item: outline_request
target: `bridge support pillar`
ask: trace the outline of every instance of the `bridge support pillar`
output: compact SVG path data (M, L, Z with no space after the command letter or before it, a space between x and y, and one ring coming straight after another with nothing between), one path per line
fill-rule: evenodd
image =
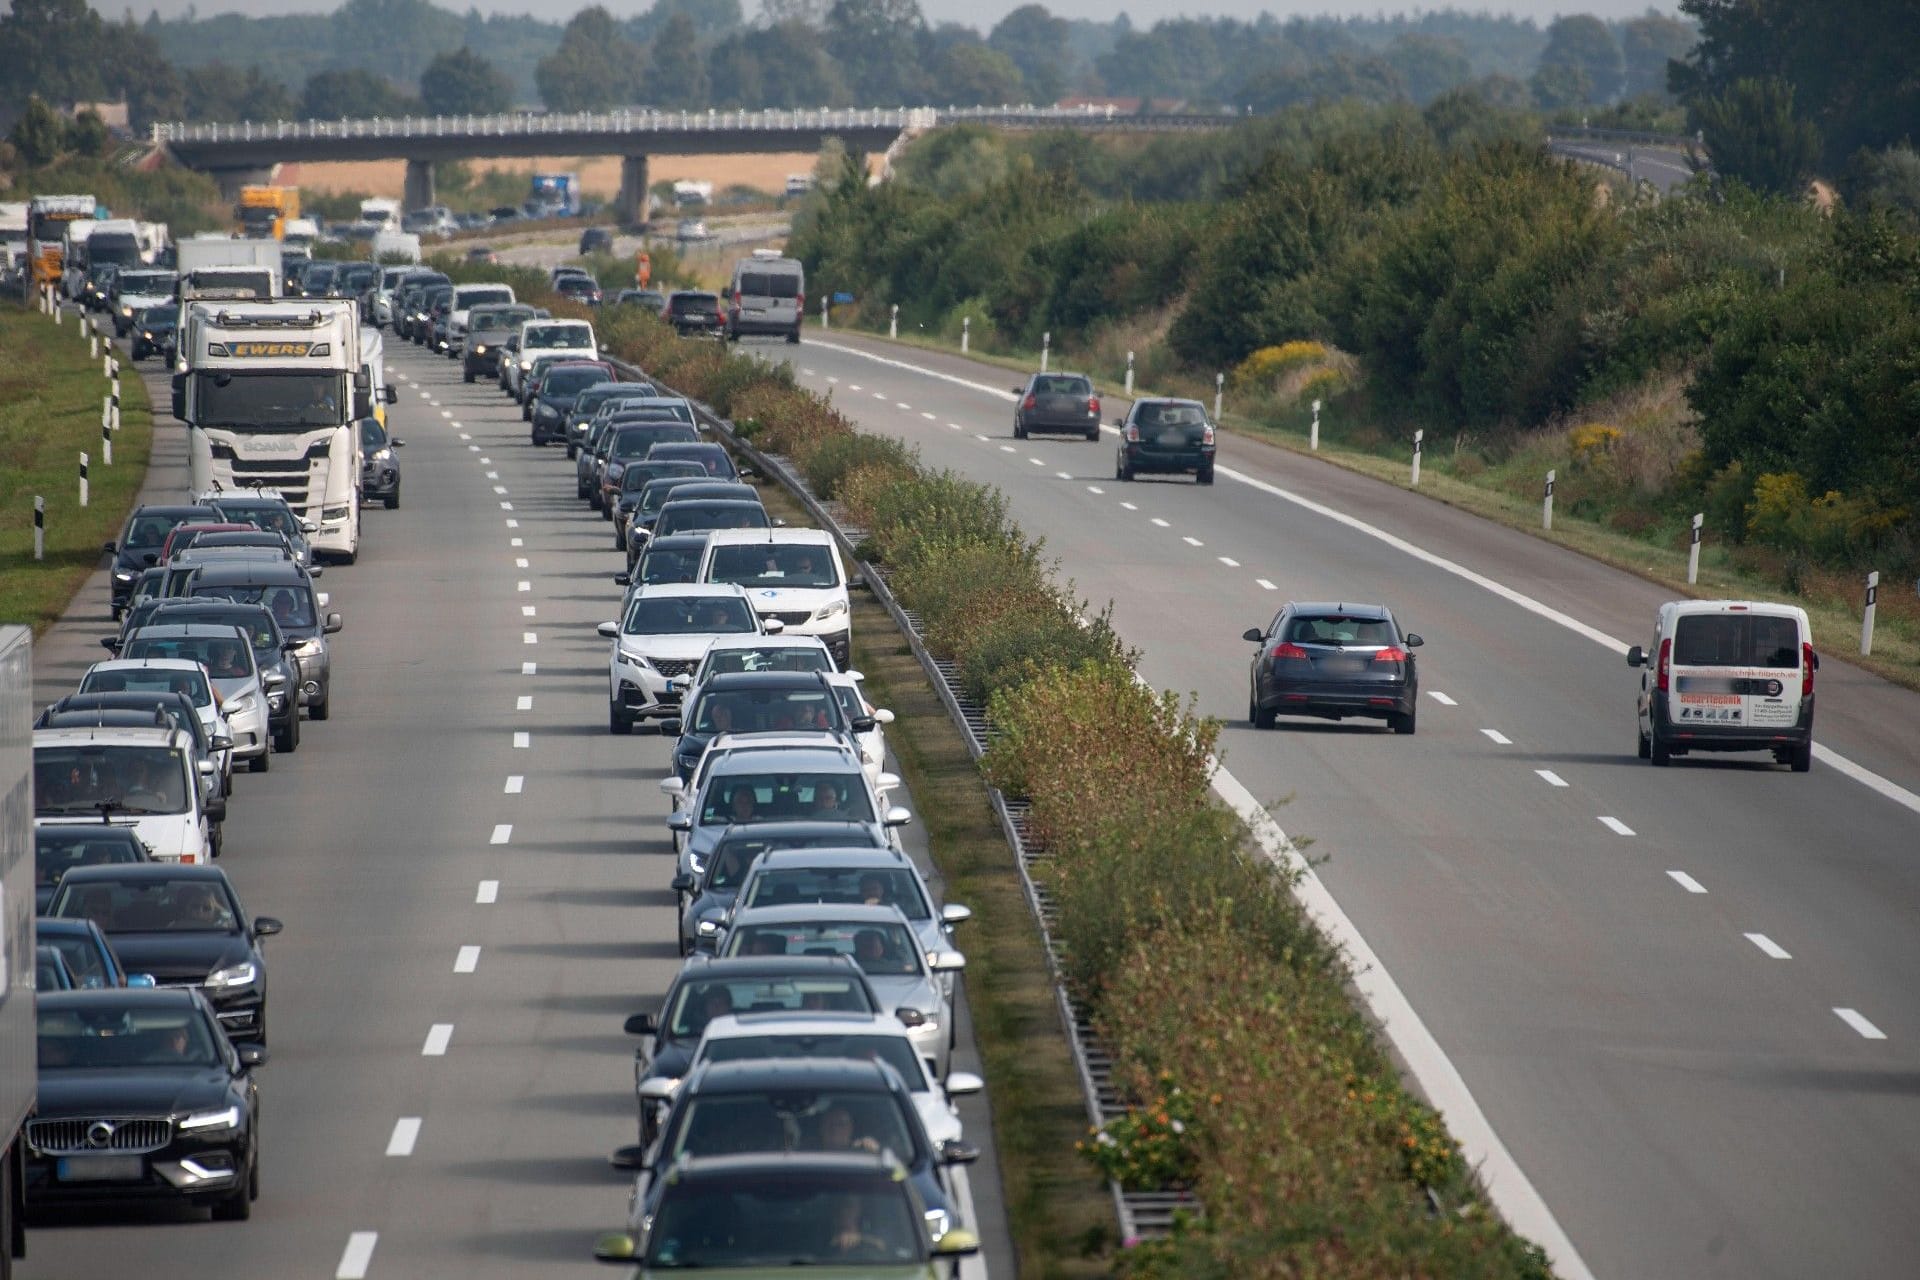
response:
M649 157L645 155L630 155L622 158L620 191L615 204L615 217L623 226L641 226L648 221Z
M435 204L435 190L432 161L408 159L406 163L403 196L403 208L408 211L423 209Z

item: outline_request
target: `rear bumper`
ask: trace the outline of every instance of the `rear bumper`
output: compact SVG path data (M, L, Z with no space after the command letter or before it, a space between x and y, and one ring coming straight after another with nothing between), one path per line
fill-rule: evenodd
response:
M1088 432L1098 435L1100 424L1097 415L1083 413L1078 415L1036 413L1020 415L1020 424L1025 431L1032 433L1084 434Z
M1311 715L1335 718L1351 716L1381 718L1412 713L1417 701L1417 687L1413 685L1339 681L1318 681L1312 682L1274 681L1260 698L1261 709L1284 715Z
M1766 751L1808 744L1813 738L1814 698L1804 698L1795 724L1776 726L1716 725L1674 720L1667 695L1655 694L1650 706L1650 721L1653 732L1677 750L1710 752Z
M1196 473L1213 468L1215 448L1207 446L1178 450L1161 450L1134 444L1124 444L1121 455L1126 466L1137 472L1162 473Z

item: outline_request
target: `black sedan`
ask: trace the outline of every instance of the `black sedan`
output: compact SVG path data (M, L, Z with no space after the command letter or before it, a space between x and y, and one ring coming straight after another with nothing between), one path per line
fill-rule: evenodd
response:
M227 1035L237 1040L266 1043L267 972L259 941L283 930L280 920L246 916L225 873L215 865L150 864L75 868L64 875L47 913L54 918L91 918L101 927L127 970L151 974L160 985L197 987L206 995Z
M1199 484L1210 485L1214 482L1215 443L1216 431L1204 406L1197 401L1169 399L1142 399L1135 402L1126 416L1115 420L1121 435L1116 457L1116 480L1132 481L1138 473L1192 473Z
M1337 720L1348 717L1383 718L1396 733L1413 735L1416 728L1418 685L1414 650L1424 642L1417 633L1403 633L1388 609L1379 605L1289 602L1267 628L1250 628L1242 638L1259 646L1251 664L1249 718L1256 728L1272 728L1277 715L1305 715Z
M103 823L96 825L35 825L36 915L45 914L62 875L75 867L108 864L131 864L151 861L150 852L131 828Z
M1013 427L1014 438L1024 439L1033 433L1060 433L1083 435L1088 441L1097 440L1100 433L1100 400L1089 377L1076 373L1040 373L1032 376L1024 386L1012 388L1017 398Z
M359 421L361 441L361 485L365 501L382 500L387 510L399 507L401 474L395 451L405 446L405 441L391 436L377 418L366 418Z
M718 336L724 331L721 301L717 294L700 291L676 291L669 296L664 317L679 335L696 334Z
M136 362L157 354L170 365L174 351L180 309L173 303L145 308L139 312L132 326L131 359Z
M120 1203L136 1198L208 1205L217 1221L248 1219L259 1189L258 1093L252 1072L267 1059L260 1046L235 1047L222 1032L206 1001L194 990L115 990L42 992L37 1003L39 1081L36 1113L26 1126L25 1197L29 1206Z

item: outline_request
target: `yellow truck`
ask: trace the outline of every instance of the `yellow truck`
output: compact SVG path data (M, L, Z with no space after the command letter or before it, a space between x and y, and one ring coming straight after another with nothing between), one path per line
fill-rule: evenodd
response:
M300 217L300 204L298 188L267 185L246 185L241 188L240 198L235 210L239 234L251 238L280 240L284 238L287 221Z
M68 224L80 220L92 221L96 218L97 202L93 195L32 196L29 204L27 248L29 268L33 285L39 287L59 284L65 265L65 240Z

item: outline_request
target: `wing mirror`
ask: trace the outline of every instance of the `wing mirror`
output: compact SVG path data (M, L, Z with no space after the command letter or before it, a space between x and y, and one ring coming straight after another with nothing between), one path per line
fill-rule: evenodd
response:
M609 1155L609 1165L616 1170L635 1172L645 1171L651 1167L646 1159L646 1148L638 1145L630 1145L617 1148Z
M890 709L880 708L875 711L873 718L879 725L889 725L895 722L895 715Z
M944 1083L945 1090L949 1097L965 1096L982 1092L985 1087L983 1079L976 1074L968 1072L951 1072Z
M216 734L211 737L209 743L210 749L214 751L230 750L234 744L230 736Z
M664 717L658 723L659 733L663 736L679 737L683 731L683 721L678 717Z
M105 554L115 554L118 549L117 544L112 541L108 541L102 544L102 552Z
M625 1032L630 1035L641 1036L657 1035L659 1027L653 1014L643 1012L630 1015L623 1024Z
M279 934L284 930L284 923L275 917L256 917L253 924L253 933L256 938L262 938Z
M596 631L602 638L616 638L619 632L618 622L608 621L597 624Z
M344 625L342 615L337 612L326 614L323 627L324 634L332 634L340 632Z
M670 882L669 887L679 894L690 894L694 892L697 886L694 877L690 874L682 872L674 876Z
M390 438L389 443L392 448L402 448L406 447L406 441L398 438Z
M660 780L659 787L662 792L670 796L678 796L685 793L685 783L677 776L668 776Z
M894 1015L901 1024L911 1029L923 1025L927 1019L919 1009L904 1006L894 1009Z
M1641 646L1635 645L1629 648L1626 655L1626 665L1637 668L1647 665L1646 659L1647 655Z
M248 1069L264 1066L270 1058L264 1046L257 1044L236 1045L236 1054L242 1067Z
M655 1076L642 1081L638 1087L637 1092L641 1100L653 1102L670 1102L678 1088L678 1080Z
M949 926L956 925L970 920L973 914L970 908L964 905L956 903L948 903L943 906L940 915L943 923Z
M884 825L889 828L905 826L912 822L912 814L907 808L895 806L888 809L884 816Z
M623 587L631 585L631 576L627 573L623 572L612 575L614 583Z
M1014 386L1009 389L1015 396L1024 395L1024 386Z
M1265 634L1263 630L1259 628L1249 628L1243 634L1243 640L1249 642L1258 644L1263 642L1265 638Z
M1420 647L1424 644L1423 637L1416 633L1406 633L1403 637L1403 643L1408 649Z
M320 528L320 524L316 521L309 519L301 519L300 525L304 532L309 534L318 532Z
M126 976L126 984L129 989L154 989L157 985L156 979L151 974L141 973Z
M929 970L938 973L964 971L966 962L964 954L951 950L940 950L930 953L927 958Z
M785 630L785 625L780 619L774 618L762 619L764 633L770 635L779 635Z
M309 578L316 578L323 575L325 571L325 565L314 565L307 568ZM328 596L320 593L318 600L322 608L328 603Z
M981 1154L979 1149L958 1140L950 1139L940 1144L940 1154L942 1161L948 1164L969 1164L978 1160Z
M878 721L872 716L858 716L851 721L851 727L854 732L864 734L874 730Z
M382 399L384 403L390 405L397 404L399 399L397 388L391 384L386 384L382 389Z
M691 813L685 812L679 812L672 815L665 821L669 830L680 833L691 831L693 824L693 819Z
M121 647L122 641L117 637L102 637L99 642L102 647L112 652L118 652Z
M637 1244L633 1236L626 1233L609 1233L597 1238L593 1252L594 1260L602 1263L617 1264L632 1262L638 1255Z
M882 772L877 777L875 781L875 787L877 791L885 792L897 788L901 785L901 780L897 774Z
M330 593L324 592L318 592L316 595L316 604L318 608L325 609L330 605ZM311 577L311 569L309 573Z

